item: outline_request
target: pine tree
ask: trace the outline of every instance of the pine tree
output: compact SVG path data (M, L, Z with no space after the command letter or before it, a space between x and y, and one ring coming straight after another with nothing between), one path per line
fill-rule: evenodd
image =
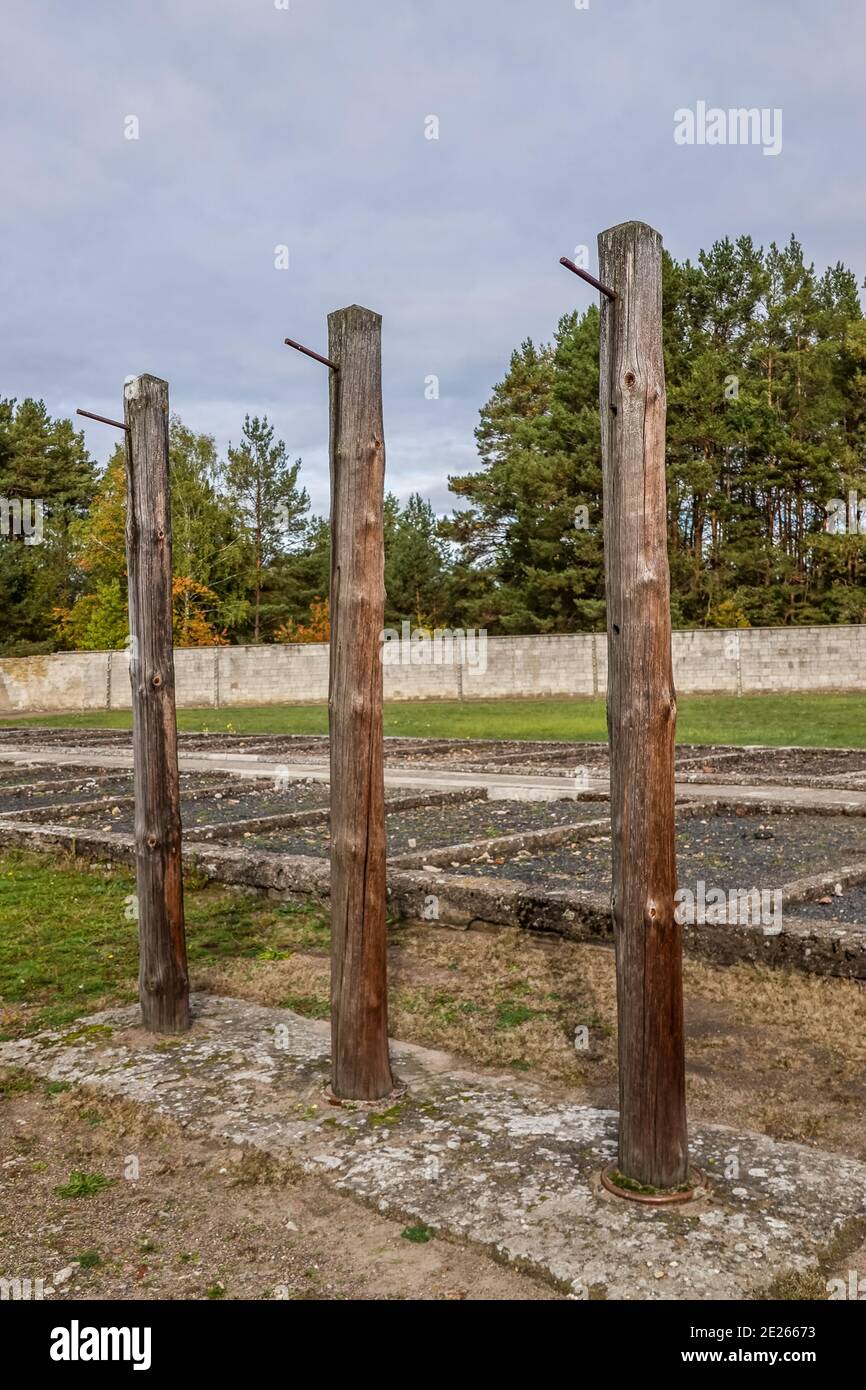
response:
M80 590L69 537L69 526L86 511L95 487L95 467L85 447L83 433L76 432L69 420L51 420L43 402L27 399L17 405L11 400L0 401L0 498L26 506L32 519L38 506L41 517L41 540L30 544L24 535L0 535L0 649L7 654L25 654L51 650L55 643L54 610L58 605L70 606Z
M310 519L296 548L283 554L275 562L268 577L268 600L275 614L279 615L282 628L287 623L308 626L315 621L315 614L321 612L320 605L329 599L330 565L330 527L327 519L315 516Z
M818 275L795 238L764 250L746 236L718 241L693 263L664 258L663 326L667 387L667 476L673 620L679 627L862 621L866 610L866 537L861 529L827 530L827 507L832 500L866 496L866 337L855 278L839 264ZM470 501L441 527L456 551L449 584L452 609L496 630L522 632L597 628L604 625L597 410L597 312L562 320L551 349L523 344L481 415L478 437L481 469L450 484L458 498ZM573 507L583 524L568 528Z
M477 437L483 468L476 474L448 481L453 491L475 504L444 523L442 533L461 547L460 563L453 578L455 588L462 577L478 586L479 572L486 565L489 579L479 596L462 605L470 626L487 626L507 632L564 631L603 623L600 439L598 419L598 312L594 307L581 316L570 314L561 319L552 345L538 349L528 340L512 357L509 371L482 412Z
M299 540L303 532L302 521L310 505L307 491L297 485L300 462L288 463L286 447L282 440L274 441L274 429L265 418L247 416L244 421L242 441L238 446L229 448L226 481L236 513L236 519L251 543L252 557L250 583L253 593L253 642L259 642L262 631L262 596L267 568ZM265 617L271 622L274 615L269 612Z
M418 627L437 628L445 625L445 586L446 562L445 545L438 533L438 523L431 504L414 492L404 507L395 506L386 538L385 569L386 604L385 626L398 626L406 619Z

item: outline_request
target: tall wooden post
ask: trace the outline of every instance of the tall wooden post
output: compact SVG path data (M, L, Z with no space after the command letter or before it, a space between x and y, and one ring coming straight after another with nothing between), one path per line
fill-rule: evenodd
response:
M381 377L381 316L357 305L329 314L329 357L337 369L330 373L331 551L331 621L329 711L331 792L331 963L332 1085L335 1096L364 1100L384 1097L393 1089L387 1030L387 948L386 927L382 635L384 624L384 554L383 513L385 461Z
M140 952L139 984L143 1026L153 1032L176 1033L189 1028L189 994L182 883L181 830L172 631L172 575L168 452L168 383L145 374L126 382L124 393L126 427L127 499L126 538L131 642L130 669L132 692L135 811L135 843Z
M612 902L617 968L620 1122L618 1167L624 1176L657 1188L678 1187L688 1179L688 1158L685 1101L681 929L675 919L676 869L674 803L674 752L676 705L672 668L665 469L665 395L661 313L662 240L658 233L645 224L631 221L599 234L599 277L617 296L601 304L600 389L608 641L608 722L611 760Z

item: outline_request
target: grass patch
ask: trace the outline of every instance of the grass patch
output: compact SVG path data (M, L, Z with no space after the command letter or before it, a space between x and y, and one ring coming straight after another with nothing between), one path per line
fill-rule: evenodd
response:
M827 694L742 696L685 696L678 701L677 737L679 742L866 747L866 697L860 694ZM594 741L607 739L605 700L585 699L394 702L385 705L384 725L386 735L470 738ZM306 704L239 708L220 711L205 709L178 710L178 727L185 731L248 734L323 734L327 732L327 706ZM131 728L131 715L123 710L0 721L0 726L13 724L76 728Z
M308 1018L317 1019L329 1018L330 1013L330 1005L327 997L311 995L291 995L282 1001L281 1006Z
M112 1034L113 1030L108 1024L93 1024L80 1028L62 1036L59 1041L60 1046L76 1046L86 1042L96 1043L107 1040Z
M368 1122L370 1126L374 1128L386 1126L390 1126L398 1122L406 1109L406 1102L398 1103L386 1110L381 1112L373 1112L368 1115Z
M16 1096L31 1093L36 1088L37 1080L23 1068L11 1067L5 1068L0 1073L0 1100L10 1099Z
M429 1242L434 1237L434 1230L423 1223L419 1223L405 1228L401 1233L401 1237L412 1243L417 1243L421 1244Z
M135 884L126 872L86 870L70 862L11 851L0 856L0 914L4 923L0 938L0 1039L8 1039L43 1028L61 1029L82 1015L110 1005L133 1002L137 996L138 951L137 926L125 916L125 903ZM215 885L186 888L185 900L190 968L195 972L228 960L282 960L299 950L327 950L329 927L316 909L238 894ZM61 1040L64 1046L103 1040L111 1030L99 1025L67 1033Z
M539 1011L524 1005L508 1001L498 1004L496 1012L496 1029L506 1029L515 1028L539 1016Z
M260 1186L281 1187L293 1183L298 1177L299 1169L289 1161L280 1162L272 1156L260 1150L245 1150L235 1166L231 1183L232 1187L256 1187Z
M100 1173L77 1170L73 1170L67 1182L54 1190L60 1197L77 1199L94 1195L110 1185L110 1180Z
M847 1296L847 1270L866 1236L866 1219L860 1216L842 1227L822 1252L814 1269L803 1271L786 1271L776 1276L769 1284L750 1290L750 1297L759 1301L827 1301L830 1296L830 1279L840 1277Z

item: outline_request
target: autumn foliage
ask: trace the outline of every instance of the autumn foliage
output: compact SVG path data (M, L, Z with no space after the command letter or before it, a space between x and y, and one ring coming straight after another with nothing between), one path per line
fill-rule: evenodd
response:
M330 609L328 600L317 598L310 603L310 621L306 624L300 624L291 619L277 629L275 636L276 642L299 644L326 643L330 640Z

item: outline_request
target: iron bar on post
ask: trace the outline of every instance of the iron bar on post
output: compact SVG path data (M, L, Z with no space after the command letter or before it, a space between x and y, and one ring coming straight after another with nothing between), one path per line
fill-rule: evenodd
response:
M113 426L126 432L128 431L128 427L125 423L81 409L77 409L76 414L93 420Z
M338 366L332 361L309 348L289 338L284 338L284 344L315 360L328 367L333 371L339 371Z
M579 267L567 257L561 257L559 263L597 289L610 300L615 300L617 296L615 292L587 271Z

